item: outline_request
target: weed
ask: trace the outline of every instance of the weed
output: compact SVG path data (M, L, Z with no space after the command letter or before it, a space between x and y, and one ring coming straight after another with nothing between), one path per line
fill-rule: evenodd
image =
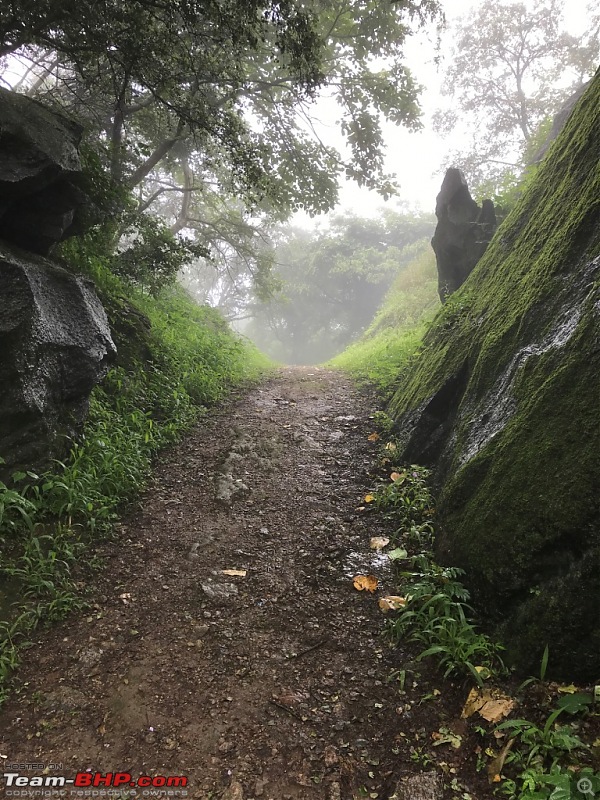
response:
M410 528L432 514L432 500L427 481L430 471L414 464L404 469L390 473L393 477L390 482L379 487L374 495L374 505L387 517L403 524L399 531Z
M408 559L413 570L399 572L402 582L402 593L408 599L401 613L388 623L388 631L394 643L403 640L418 643L422 648L416 660L435 657L445 676L466 674L480 687L482 683L481 666L489 672L504 672L505 668L500 657L501 646L495 643L487 636L477 631L469 619L472 609L468 605L469 593L460 581L463 571L455 567L442 567L433 560L434 529L431 520L433 513L433 502L427 480L430 472L416 464L392 471L390 482L383 485L374 492L374 505L388 518L400 525L393 536L413 545L417 550L417 554Z
M258 375L264 365L253 350L231 332L215 310L199 307L177 289L156 298L144 297L127 288L129 300L133 297L153 323L146 343L153 356L147 363L112 369L91 395L87 422L81 438L71 442L70 453L64 461L57 461L40 476L32 472L15 472L10 485L0 482L0 579L16 586L19 601L1 611L9 619L0 625L0 703L5 699L9 675L19 662L19 653L29 633L42 621L52 622L83 606L73 578L74 567L98 536L107 536L122 504L134 498L145 485L153 459L162 447L175 441L203 412L205 407L223 397L230 385ZM94 276L110 303L118 305L125 290L121 283L97 262ZM92 556L85 565L99 566Z
M512 798L523 800L578 800L585 797L592 798L600 788L600 776L587 768L579 769L576 763L569 763L575 753L579 755L590 749L579 737L574 726L569 724L557 725L557 720L564 712L573 715L586 710L593 702L592 696L585 693L577 693L561 698L556 709L552 711L542 727L526 719L509 720L497 726L496 730L500 732L506 731L518 741L518 748L513 749L506 761L518 769L517 780L505 780L501 791Z

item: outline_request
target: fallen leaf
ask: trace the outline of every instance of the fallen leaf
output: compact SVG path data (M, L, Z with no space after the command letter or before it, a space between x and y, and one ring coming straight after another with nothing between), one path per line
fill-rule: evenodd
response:
M395 548L395 549L387 553L389 559L394 560L402 559L406 559L408 556L407 550L404 548Z
M397 449L397 445L396 444L392 442L388 442L385 446L385 450L391 451L395 451Z
M459 735L454 733L450 730L442 727L438 730L440 731L432 733L432 738L434 741L434 746L438 746L446 744L449 744L456 749L460 748L462 744L462 737Z
M515 703L514 699L502 694L496 690L492 689L472 689L467 698L465 705L461 714L462 718L467 718L477 713L487 721L494 723L498 722L509 714L514 707Z
M223 569L225 570L221 570L222 574L230 576L241 577L245 577L247 573L247 570L227 569Z
M498 783L501 779L501 773L507 756L515 741L514 737L507 742L498 755L488 765L487 769L489 782L492 783Z
M559 686L558 688L558 692L562 693L573 694L579 691L578 686L577 688L574 684L570 684L570 685L563 686Z
M390 480L394 482L398 482L402 481L406 477L406 473L405 472L401 473L396 472L392 472L390 476Z
M372 593L377 588L378 582L377 578L371 575L357 575L353 580L353 584L355 588L359 591L367 590Z
M399 610L405 607L407 600L405 597L397 596L387 596L379 599L378 604L381 610L385 613L391 610Z
M367 494L364 498L364 502L369 503L373 502L373 501L375 498L373 494Z
M484 700L477 688L472 688L464 705L461 716L464 719L468 718L478 711L483 704Z
M379 434L375 432L368 436L368 440L374 442L379 440L380 439L380 435Z
M385 547L390 541L388 537L372 537L370 540L370 548L379 551Z

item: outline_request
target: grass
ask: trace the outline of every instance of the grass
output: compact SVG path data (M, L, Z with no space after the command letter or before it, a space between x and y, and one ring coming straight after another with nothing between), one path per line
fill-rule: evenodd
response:
M373 385L384 399L390 398L396 389L401 375L418 351L428 327L429 321L438 305L436 269L433 253L427 240L416 245L414 258L400 274L389 291L373 322L362 337L329 362L330 366L347 371L360 382Z
M509 673L501 657L503 647L476 628L468 590L462 582L463 569L437 564L434 554L436 526L434 501L429 486L429 471L417 465L398 466L394 455L399 448L393 437L391 419L379 411L376 420L381 433L381 464L387 476L372 492L371 507L388 519L392 525L390 557L397 569L399 603L387 621L387 631L392 644L411 643L417 647L416 661L432 659L446 678L464 679L488 690L501 686L510 693ZM528 719L511 719L494 725L488 730L479 726L478 731L489 738L489 746L478 754L478 769L491 765L500 745L508 743L495 783L496 793L514 800L580 800L594 796L600 789L600 774L593 769L592 749L580 734L585 730L583 723L594 710L594 696L588 692L579 691L561 695L553 708L537 702L533 716L541 716L538 723ZM523 689L533 686L533 697L556 695L556 685L544 682L550 653L545 649L538 678L530 678L515 689L517 700L523 703ZM422 764L431 763L428 754L424 751L419 757Z
M31 471L15 473L7 483L0 483L0 703L7 697L10 678L31 633L41 623L54 622L84 604L74 570L97 537L108 535L122 505L136 496L143 488L159 450L178 439L208 408L224 398L233 386L256 380L270 365L252 344L234 334L215 310L197 305L178 287L167 288L155 299L124 284L97 261L91 270L108 313L120 355L118 363L91 395L88 419L80 439L71 442L67 457L39 475Z

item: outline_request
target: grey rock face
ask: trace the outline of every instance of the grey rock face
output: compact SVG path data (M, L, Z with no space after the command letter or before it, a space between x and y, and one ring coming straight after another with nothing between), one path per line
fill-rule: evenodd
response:
M438 290L442 303L462 285L483 254L497 227L494 205L490 200L485 200L481 209L471 196L466 182L460 170L453 168L447 170L440 192L436 199L436 213L438 223L431 243L435 253L438 271Z
M72 436L82 425L87 412L89 393L103 376L115 351L105 312L90 281L75 276L43 259L0 243L0 396L0 454L7 462L4 473L22 466L30 467L44 465L49 458L65 451L65 436Z
M81 181L81 168L78 150L82 130L80 126L27 97L0 88L0 239L14 243L27 250L45 255L53 244L82 231L90 214L91 204L79 185Z

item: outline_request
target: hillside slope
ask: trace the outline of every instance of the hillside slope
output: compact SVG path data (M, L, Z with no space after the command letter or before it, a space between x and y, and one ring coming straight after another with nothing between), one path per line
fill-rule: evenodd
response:
M462 288L454 294L435 319L418 358L411 363L390 405L408 460L434 466L440 496L439 511L444 531L440 556L466 569L479 606L487 612L509 647L509 658L526 667L538 663L545 645L549 643L553 672L571 678L597 678L600 673L600 632L596 625L600 608L600 538L597 488L600 484L600 355L598 274L600 263L600 80L598 73L540 168L537 177L496 234L488 250Z

